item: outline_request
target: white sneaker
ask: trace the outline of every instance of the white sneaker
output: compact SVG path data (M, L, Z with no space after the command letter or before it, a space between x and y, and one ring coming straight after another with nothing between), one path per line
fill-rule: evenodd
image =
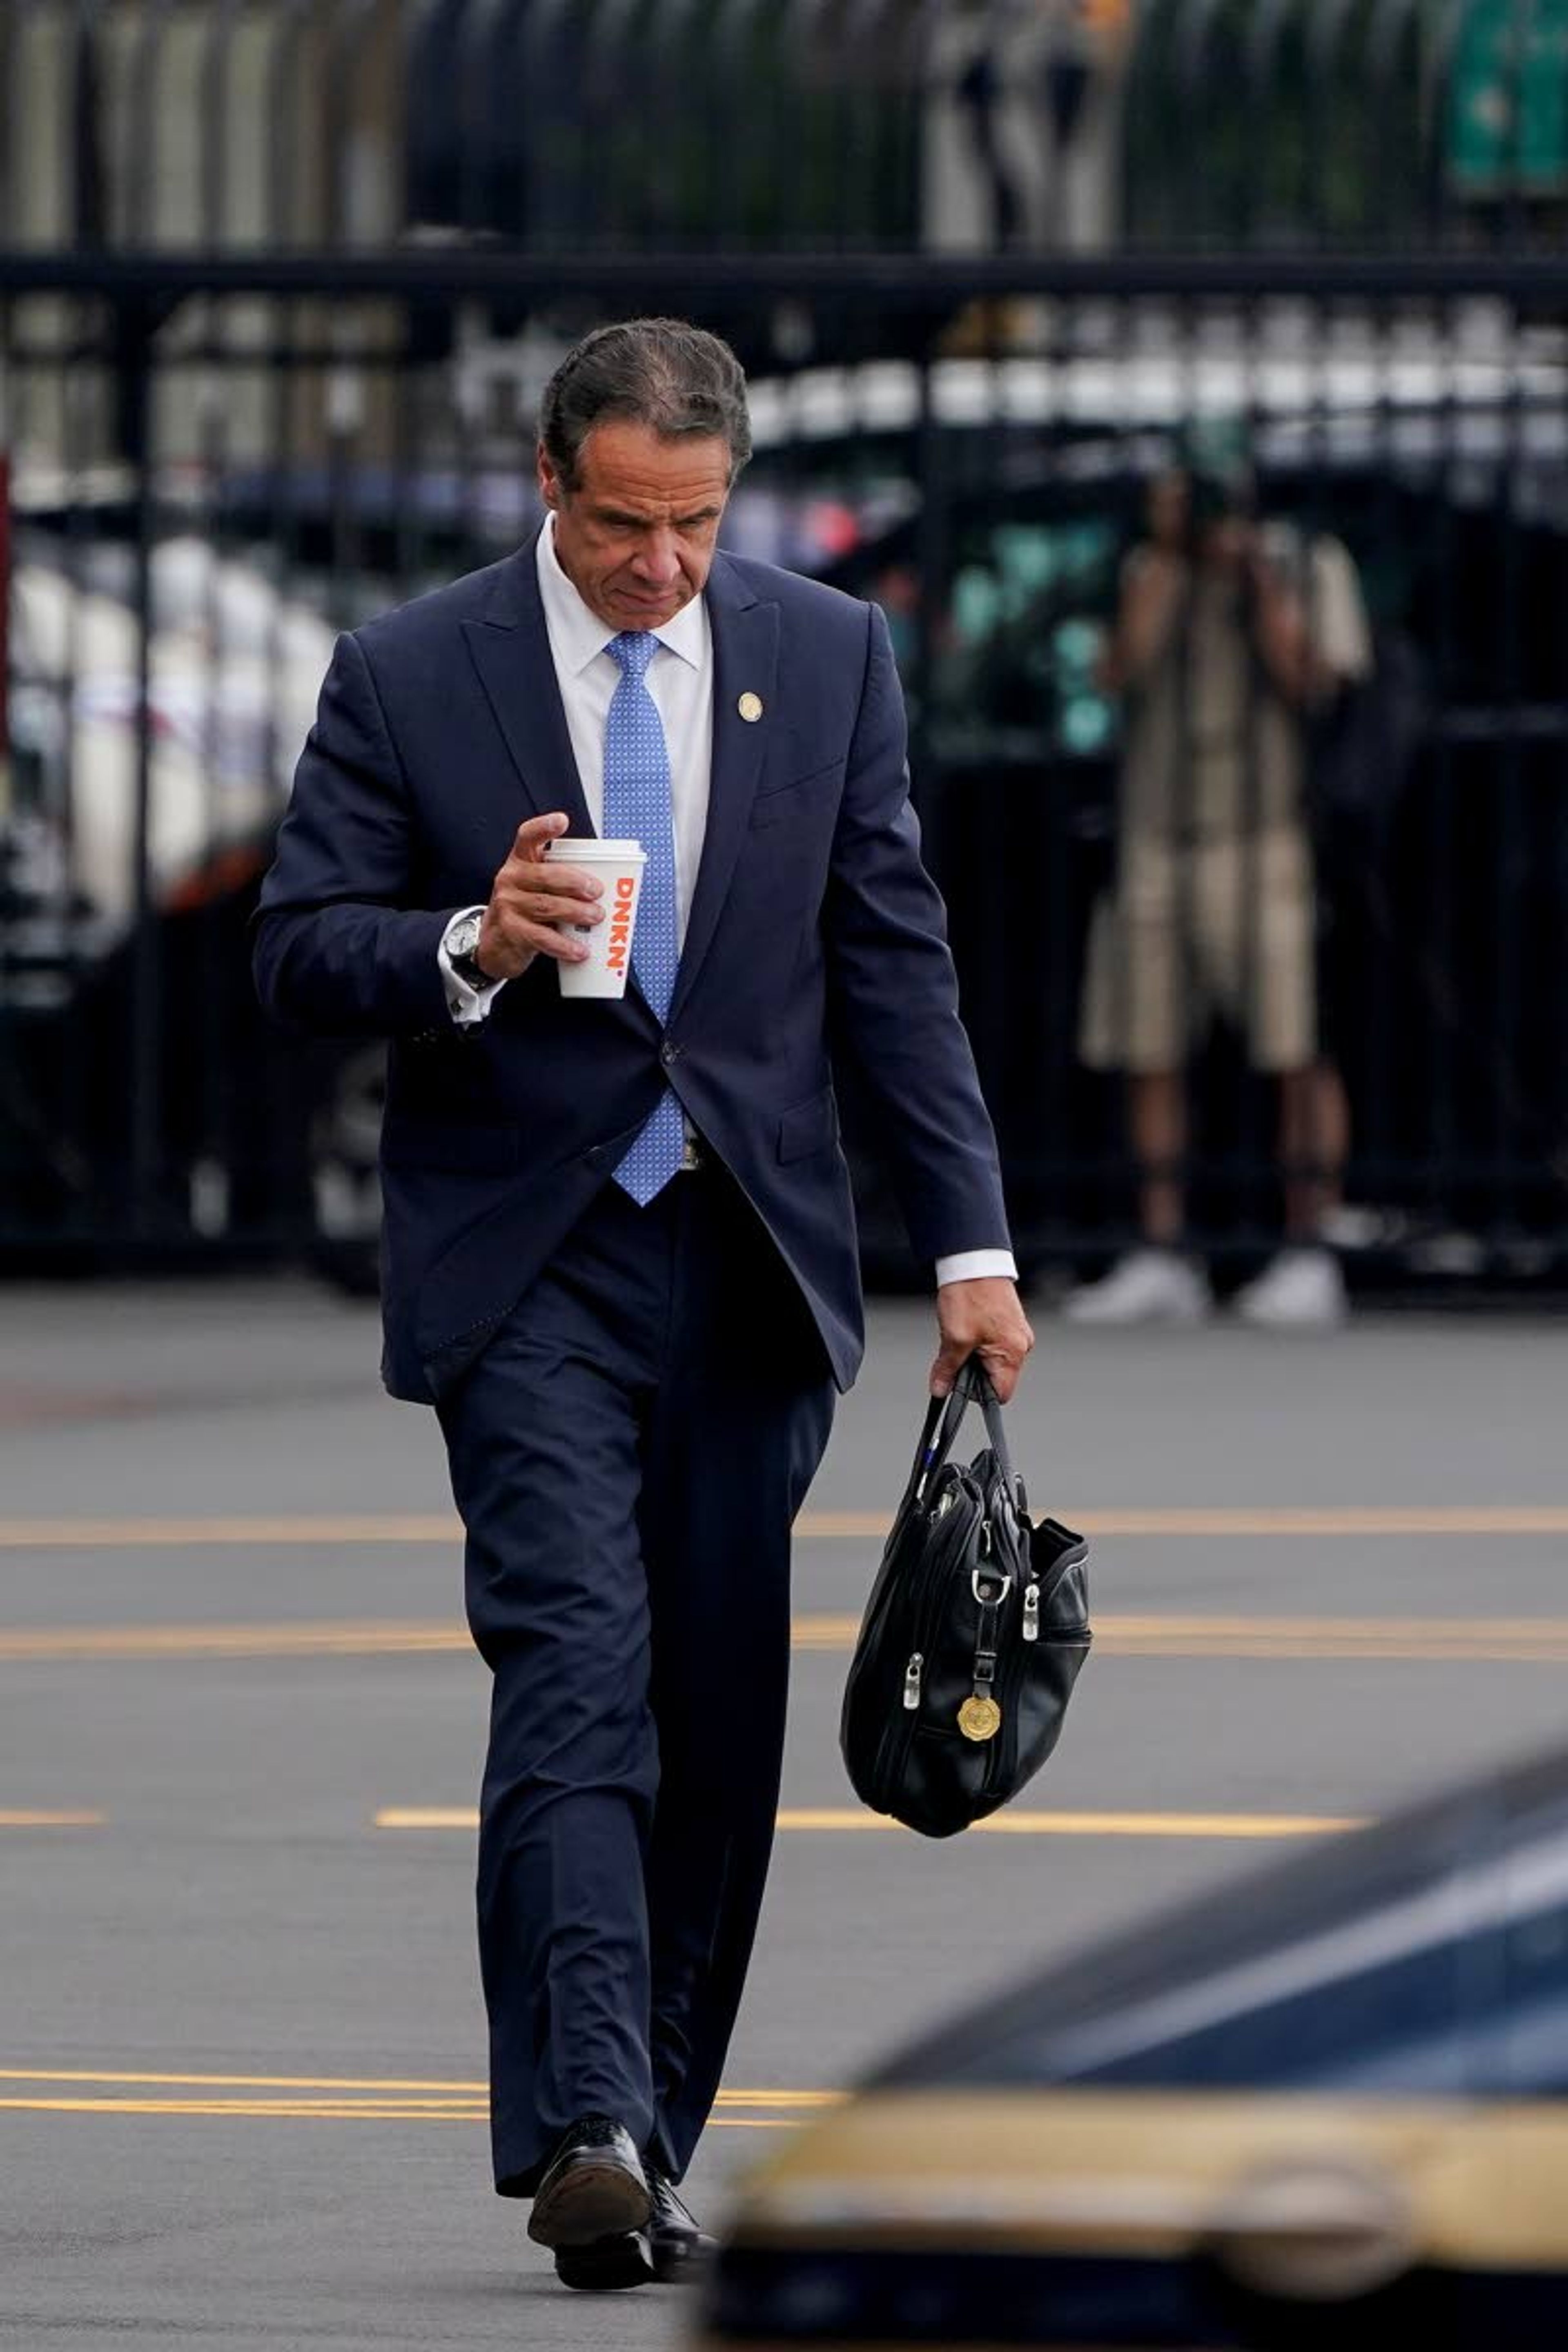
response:
M1231 1301L1233 1312L1243 1321L1260 1326L1327 1328L1343 1321L1347 1312L1346 1292L1340 1265L1331 1253L1323 1247L1296 1245L1283 1248L1253 1281L1243 1286Z
M1207 1318L1213 1301L1205 1274L1173 1250L1145 1245L1125 1255L1103 1277L1069 1294L1061 1309L1066 1319L1079 1324L1112 1326L1155 1322L1193 1325Z

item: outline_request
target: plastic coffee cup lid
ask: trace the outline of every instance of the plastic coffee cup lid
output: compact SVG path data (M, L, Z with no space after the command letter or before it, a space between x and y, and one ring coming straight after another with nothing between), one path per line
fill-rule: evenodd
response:
M568 852L576 859L612 858L621 863L630 859L646 859L646 853L639 841L626 839L604 839L597 837L555 836L549 844L550 852Z

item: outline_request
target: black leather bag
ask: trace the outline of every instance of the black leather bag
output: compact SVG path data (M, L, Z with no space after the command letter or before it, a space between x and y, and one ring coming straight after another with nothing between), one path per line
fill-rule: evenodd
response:
M934 1399L866 1611L848 1675L841 1720L841 1748L855 1790L867 1805L931 1837L951 1836L1003 1806L1040 1768L1058 1742L1070 1693L1089 1648L1086 1542L1049 1517L1031 1525L1023 1484L1012 1472L999 1404L984 1370L971 1359L947 1399ZM964 1468L948 1458L970 1402L982 1404L990 1444Z

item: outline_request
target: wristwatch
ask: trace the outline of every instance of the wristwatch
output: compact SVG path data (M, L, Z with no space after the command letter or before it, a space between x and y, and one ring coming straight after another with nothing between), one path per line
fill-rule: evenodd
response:
M491 976L486 973L479 964L476 952L483 920L483 910L472 910L458 915L447 928L443 941L448 963L460 980L475 990L483 991L493 984Z

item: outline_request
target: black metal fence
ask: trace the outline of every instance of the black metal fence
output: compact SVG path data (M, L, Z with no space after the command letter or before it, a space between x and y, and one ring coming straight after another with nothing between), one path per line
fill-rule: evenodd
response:
M0 17L0 241L15 247L244 249L500 238L538 253L599 250L1095 250L1247 244L1513 246L1558 241L1568 188L1568 0L11 0Z
M1127 845L1137 709L1114 677L1132 548L1148 538L1150 487L1174 467L1240 497L1312 631L1316 550L1341 550L1367 625L1335 719L1316 688L1296 713L1291 790L1315 823L1310 1038L1259 1054L1247 1024L1271 950L1257 848L1271 784L1249 751L1277 684L1254 635L1232 748L1242 803L1239 982L1215 981L1205 934L1177 907L1190 1123L1179 1152L1192 1231L1238 1267L1281 1231L1289 1181L1319 1181L1335 1234L1373 1276L1543 1278L1568 1264L1568 269L1549 259L870 258L448 255L0 256L0 346L9 485L8 782L0 824L0 1241L11 1264L45 1252L318 1247L353 1274L374 1221L374 1060L292 1049L265 1034L248 993L243 925L336 627L514 545L530 527L532 407L562 339L590 317L660 304L702 317L752 353L757 451L727 523L730 541L877 597L889 614L910 688L916 793L950 905L969 1019L1001 1134L1024 1257L1090 1267L1139 1230L1123 1086L1087 1038L1086 973ZM1342 1202L1329 1200L1338 1144L1309 1130L1279 1150L1278 1069L1305 1053L1343 1087L1351 1130ZM1192 848L1210 692L1191 650L1178 660L1167 741L1174 846ZM851 323L879 320L873 357L784 368L768 356L781 305L805 321L806 352L866 352ZM871 1255L894 1252L868 1159ZM1199 1029L1198 998L1241 1019Z

